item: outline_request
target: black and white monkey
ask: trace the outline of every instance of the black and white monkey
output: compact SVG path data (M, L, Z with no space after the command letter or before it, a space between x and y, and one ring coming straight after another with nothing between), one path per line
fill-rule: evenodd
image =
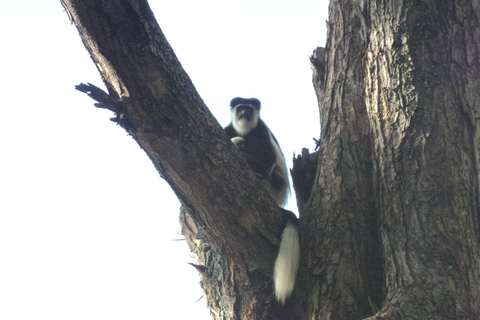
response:
M282 209L286 204L290 191L287 166L278 142L270 130L260 118L261 102L255 98L246 99L237 97L230 102L232 122L225 129L228 136L246 158L253 170L258 175L263 186ZM285 228L282 234L282 238L274 269L274 275L275 295L278 301L283 303L293 290L299 263L300 252L298 232L293 218Z

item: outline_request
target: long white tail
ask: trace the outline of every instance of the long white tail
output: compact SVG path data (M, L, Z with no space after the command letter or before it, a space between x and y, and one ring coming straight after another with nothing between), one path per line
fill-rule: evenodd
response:
M282 303L284 303L286 299L291 293L293 290L296 276L299 264L300 255L300 251L298 231L295 225L291 223L288 223L283 232L278 255L275 263L274 272L275 295L277 300Z

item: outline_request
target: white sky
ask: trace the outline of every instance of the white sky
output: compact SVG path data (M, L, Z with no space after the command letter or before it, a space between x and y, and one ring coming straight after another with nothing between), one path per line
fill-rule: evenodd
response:
M25 319L103 319L210 319L204 298L196 302L202 295L197 272L186 262L193 262L185 243L181 235L178 220L179 204L166 182L161 179L146 155L122 128L109 121L111 112L94 108L92 100L74 89L74 85L87 81L102 86L98 73L58 0L28 1L0 0L0 106L1 114L0 137L0 320ZM325 44L327 11L327 0L306 1L152 0L150 4L164 33L205 101L222 126L229 124L229 102L234 96L257 97L262 101L262 116L279 140L290 168L293 152L300 153L302 147L314 148L312 137L319 137L318 113L308 57L315 47Z

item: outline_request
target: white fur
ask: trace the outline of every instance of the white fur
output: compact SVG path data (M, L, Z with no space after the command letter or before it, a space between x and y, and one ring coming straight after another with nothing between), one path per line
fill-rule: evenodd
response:
M271 131L269 129L269 136L272 146L273 144L276 157L276 161L274 165L271 169L269 173L270 174L275 171L282 177L286 184L285 188L275 195L274 194L271 189L271 187L267 189L277 203L281 207L285 207L288 201L288 198L290 194L290 188L288 170L286 164L285 158L278 144L275 140Z
M259 112L257 109L250 105L254 111L253 115L253 119L250 121L244 118L240 119L237 118L236 109L238 106L233 107L231 110L232 125L236 132L241 136L245 136L257 126L260 116L259 117Z
M296 276L299 264L300 254L299 240L297 228L289 222L283 232L278 255L275 263L274 272L275 295L277 300L282 303L284 303L286 299L291 293L293 290Z
M231 142L235 145L237 146L238 144L245 143L245 139L241 137L233 137L232 139L231 137Z
M300 254L298 231L294 224L288 223L282 234L283 235L274 268L274 276L275 294L276 298L279 302L284 303L286 299L292 292L295 284L295 280L299 264ZM289 175L284 156L278 144L270 130L268 128L270 143L273 145L275 154L275 161L268 173L268 178L260 180L263 186L277 203L281 208L286 205L290 192ZM243 138L257 126L260 118L259 111L251 105L254 111L251 122L244 118L238 120L237 111L238 106L234 106L231 110L232 122L232 126L240 137L235 137L230 140L237 146L245 141ZM274 172L280 176L285 182L285 187L280 190L273 189L269 180L270 176Z

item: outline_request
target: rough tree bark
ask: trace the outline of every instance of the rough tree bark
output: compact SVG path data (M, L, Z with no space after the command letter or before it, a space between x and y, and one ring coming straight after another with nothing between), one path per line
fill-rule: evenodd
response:
M316 319L358 319L378 312L376 319L480 319L478 173L478 114L480 106L480 24L480 3L476 1L452 1L448 0L412 1L395 0L391 1L335 1L330 4L328 36L325 59L322 50L316 50L315 87L320 100L322 136L318 179L312 194L312 199L302 218L302 233L308 242L303 245L309 283L316 281L315 285L306 287L309 313L314 314Z
M61 0L104 79L108 95L87 84L78 87L98 101L97 106L115 111L115 121L125 128L146 152L162 177L170 184L182 203L181 222L186 239L200 260L197 265L209 306L215 319L415 319L480 319L479 182L479 125L477 119L480 109L480 3L476 1L447 0L333 1L330 5L329 31L326 49L316 49L312 58L314 84L319 100L322 130L317 163L305 151L294 169L301 216L302 263L297 286L291 299L282 307L272 296L272 267L285 217L258 184L246 161L240 157L202 101L159 28L145 0Z

